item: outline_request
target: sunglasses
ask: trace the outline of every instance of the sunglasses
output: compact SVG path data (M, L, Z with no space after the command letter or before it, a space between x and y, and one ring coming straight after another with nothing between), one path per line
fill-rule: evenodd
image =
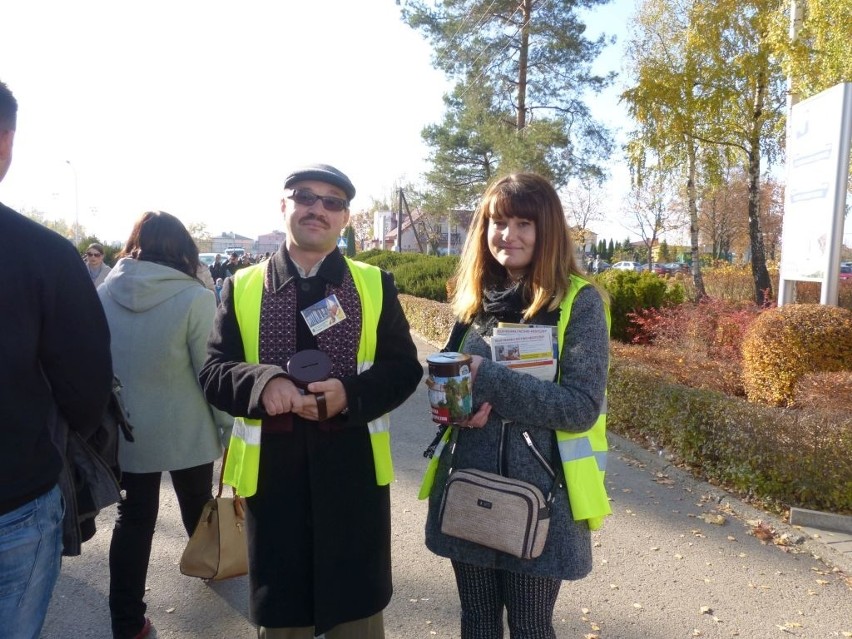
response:
M91 257L101 257L102 255L101 253L93 252L86 252L86 256Z
M335 212L339 212L345 210L348 206L349 202L341 198L330 196L319 196L310 191L304 190L293 190L293 192L287 197L292 200L297 204L307 206L311 206L321 199L324 208L328 211Z

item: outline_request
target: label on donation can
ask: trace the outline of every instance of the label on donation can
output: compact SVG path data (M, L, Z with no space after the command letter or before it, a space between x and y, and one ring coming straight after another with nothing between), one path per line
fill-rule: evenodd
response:
M453 352L442 352L428 356L427 361L429 372L427 383L433 421L439 424L451 424L458 423L468 418L472 411L472 394L470 364L472 359L469 355Z

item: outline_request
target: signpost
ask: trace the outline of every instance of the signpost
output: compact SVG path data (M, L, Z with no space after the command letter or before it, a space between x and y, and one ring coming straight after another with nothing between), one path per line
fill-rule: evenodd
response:
M822 283L820 303L836 305L838 298L839 261L842 242L852 129L852 83L841 83L793 106L790 115L787 155L787 178L782 236L782 247L778 305L793 302L794 281L816 281Z

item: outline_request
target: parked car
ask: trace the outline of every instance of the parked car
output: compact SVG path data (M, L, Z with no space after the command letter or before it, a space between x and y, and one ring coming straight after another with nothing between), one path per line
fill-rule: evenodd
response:
M641 265L639 262L631 261L620 261L616 263L610 267L615 270L628 270L637 271Z
M841 265L839 275L839 279L843 281L848 280L852 280L852 262L848 265Z
M691 273L691 266L684 262L671 262L665 263L662 266L667 270L668 274L672 275L676 273L684 273L686 274Z
M639 268L637 268L638 271L642 272L649 271L658 275L664 275L668 274L668 270L661 264L657 263L653 263L649 266L646 262L646 264L641 264Z
M199 253L199 261L206 266L209 267L214 263L217 253L203 252L205 253Z

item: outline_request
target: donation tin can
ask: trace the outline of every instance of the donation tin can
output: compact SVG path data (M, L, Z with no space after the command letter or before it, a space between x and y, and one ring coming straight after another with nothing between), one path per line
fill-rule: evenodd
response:
M429 389L429 397L433 422L440 424L454 424L466 420L472 414L472 394L470 365L472 361L470 355L454 352L440 352L427 357L429 373L426 384Z

